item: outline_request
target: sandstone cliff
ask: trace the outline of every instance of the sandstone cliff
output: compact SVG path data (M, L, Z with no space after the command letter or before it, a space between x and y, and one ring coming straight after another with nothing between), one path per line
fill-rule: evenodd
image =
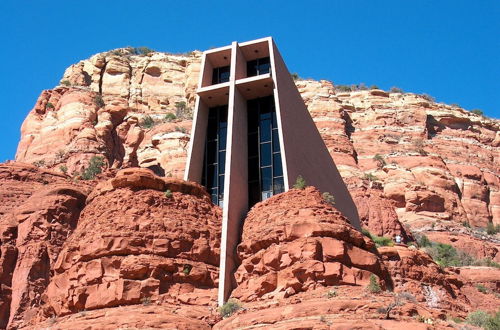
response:
M376 249L372 241L351 228L334 207L325 203L313 188L281 194L255 206L247 217L238 251L240 261L233 296L244 302L246 310L223 322L215 311L220 229L220 210L209 202L201 187L180 181L184 168L201 56L199 52L177 55L154 52L140 55L126 48L95 55L66 69L60 86L43 92L23 123L16 161L33 164L9 163L0 166L0 327L91 327L97 328L177 326L181 328L231 328L270 325L277 329L294 325L310 328L344 327L377 328L400 327L403 321L414 329L424 325L413 320L415 315L436 320L498 305L498 299L491 293L500 289L500 282L491 268L473 267L441 270L424 251L401 246ZM378 236L402 235L407 241L424 232L431 240L450 244L479 259L487 258L500 262L500 237L480 231L489 223L500 225L500 122L411 93L391 93L376 89L342 93L329 81L297 80L297 86L356 203L364 225ZM75 181L93 156L102 156L108 172L93 181ZM393 311L394 320L384 320L376 310L391 305L399 293L410 293L416 299ZM372 296L363 288L375 274L381 286L395 291ZM475 289L478 283L490 290L483 294ZM132 167L148 168L166 177L159 178L147 170ZM333 289L336 298L324 300ZM167 188L173 196L164 195Z

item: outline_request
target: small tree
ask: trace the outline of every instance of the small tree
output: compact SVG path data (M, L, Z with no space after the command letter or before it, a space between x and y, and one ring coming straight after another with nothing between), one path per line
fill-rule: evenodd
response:
M382 169L385 165L386 167L386 162L383 157L379 154L376 154L373 158L377 163L377 168Z
M303 190L307 185L305 179L300 175L299 175L296 180L295 185L294 183L293 188Z
M484 115L483 111L479 109L474 109L469 112L482 116Z
M487 227L486 231L488 235L494 235L500 232L500 225L496 225L496 226L491 222L489 222L487 226Z
M105 105L102 95L103 94L96 94L94 97L94 104L99 108L103 108Z
M230 299L218 309L220 314L223 318L226 318L230 316L235 312L242 308L240 303L236 300L234 299Z
M175 103L176 113L176 117L181 118L183 118L185 114L186 106L186 102L184 101L180 101Z
M328 203L332 205L332 206L335 205L335 199L333 195L332 195L328 192L324 192L322 195L323 199Z
M396 87L391 87L390 92L393 93L401 93L401 94L405 92L400 88Z
M376 85L371 85L370 88L371 90L375 89L379 89L380 88Z
M68 169L66 165L62 165L60 166L59 167L60 171L65 174L67 174Z
M377 276L373 274L371 274L370 277L370 282L367 287L368 291L372 293L378 293L382 291L378 280Z
M50 102L49 101L46 105L46 109L54 109L55 108L53 104Z
M83 170L82 175L82 179L85 180L90 180L94 179L96 175L102 173L102 169L105 164L104 162L104 158L101 156L94 156L90 159L89 166L85 169Z
M146 116L142 118L140 125L141 127L146 128L148 129L153 127L156 124L154 119L151 116L147 115Z
M300 79L299 75L296 73L292 73L291 76L294 81L296 81Z
M60 83L61 85L69 87L70 85L71 87L71 84L69 80L62 80Z
M177 119L176 115L172 113L167 113L164 118L165 121L170 122L171 122Z

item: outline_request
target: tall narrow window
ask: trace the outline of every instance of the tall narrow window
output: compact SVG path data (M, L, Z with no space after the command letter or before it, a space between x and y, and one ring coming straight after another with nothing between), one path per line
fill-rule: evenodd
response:
M249 205L250 207L259 202L284 191L284 183L277 122L273 96L269 96L248 101L248 151Z
M217 84L221 83L228 82L230 77L230 66L223 66L225 67L221 67L215 68L213 69L212 82L212 84Z
M212 199L212 202L222 207L223 203L225 170L226 140L227 134L227 105L208 109L209 111L207 133L202 180L202 184L206 187Z
M247 62L247 76L250 77L259 75L267 73L269 73L270 69L270 59L269 57L266 57L262 58L250 61Z

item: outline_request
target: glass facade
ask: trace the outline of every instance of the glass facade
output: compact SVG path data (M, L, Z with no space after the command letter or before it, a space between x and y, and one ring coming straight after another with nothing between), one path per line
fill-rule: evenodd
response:
M221 83L228 82L230 77L230 66L224 66L226 67L222 67L214 68L213 71L212 80L212 84L217 84Z
M267 73L269 73L270 69L270 59L269 57L266 57L262 58L250 61L247 62L247 75L248 77L255 76Z
M248 156L249 200L249 207L260 201L264 200L274 195L284 191L284 182L280 147L274 99L273 95L262 98L255 99L247 101L248 113Z
M212 202L222 207L223 205L224 187L225 165L227 130L227 113L228 107L226 105L209 109L206 144L205 145L205 150L204 163L202 177L202 183L207 189L212 198Z

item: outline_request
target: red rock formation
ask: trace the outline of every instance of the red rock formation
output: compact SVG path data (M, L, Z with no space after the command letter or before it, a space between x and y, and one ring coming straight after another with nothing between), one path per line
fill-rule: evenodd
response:
M486 235L476 237L470 234L445 231L446 232L436 231L429 231L424 234L432 241L451 245L457 249L466 253L478 259L489 259L500 263L500 249L498 243L492 242L486 240Z
M147 169L127 169L118 172L116 177L98 185L87 200L87 204L80 217L77 229L66 241L54 267L54 273L43 300L45 304L45 315L54 314L58 316L89 310L148 302L199 305L212 305L215 301L218 273L220 246L220 209L212 205L208 195L201 186L173 179L162 180Z
M322 199L320 192L312 187L302 190L293 189L262 202L253 207L244 223L241 243L237 249L241 264L235 274L238 286L231 295L244 301L254 300L262 297L276 299L289 296L321 286L327 286L343 284L354 285L367 285L371 273L378 276L383 287L390 286L385 269L374 252L373 242L349 225L348 221L333 207Z

